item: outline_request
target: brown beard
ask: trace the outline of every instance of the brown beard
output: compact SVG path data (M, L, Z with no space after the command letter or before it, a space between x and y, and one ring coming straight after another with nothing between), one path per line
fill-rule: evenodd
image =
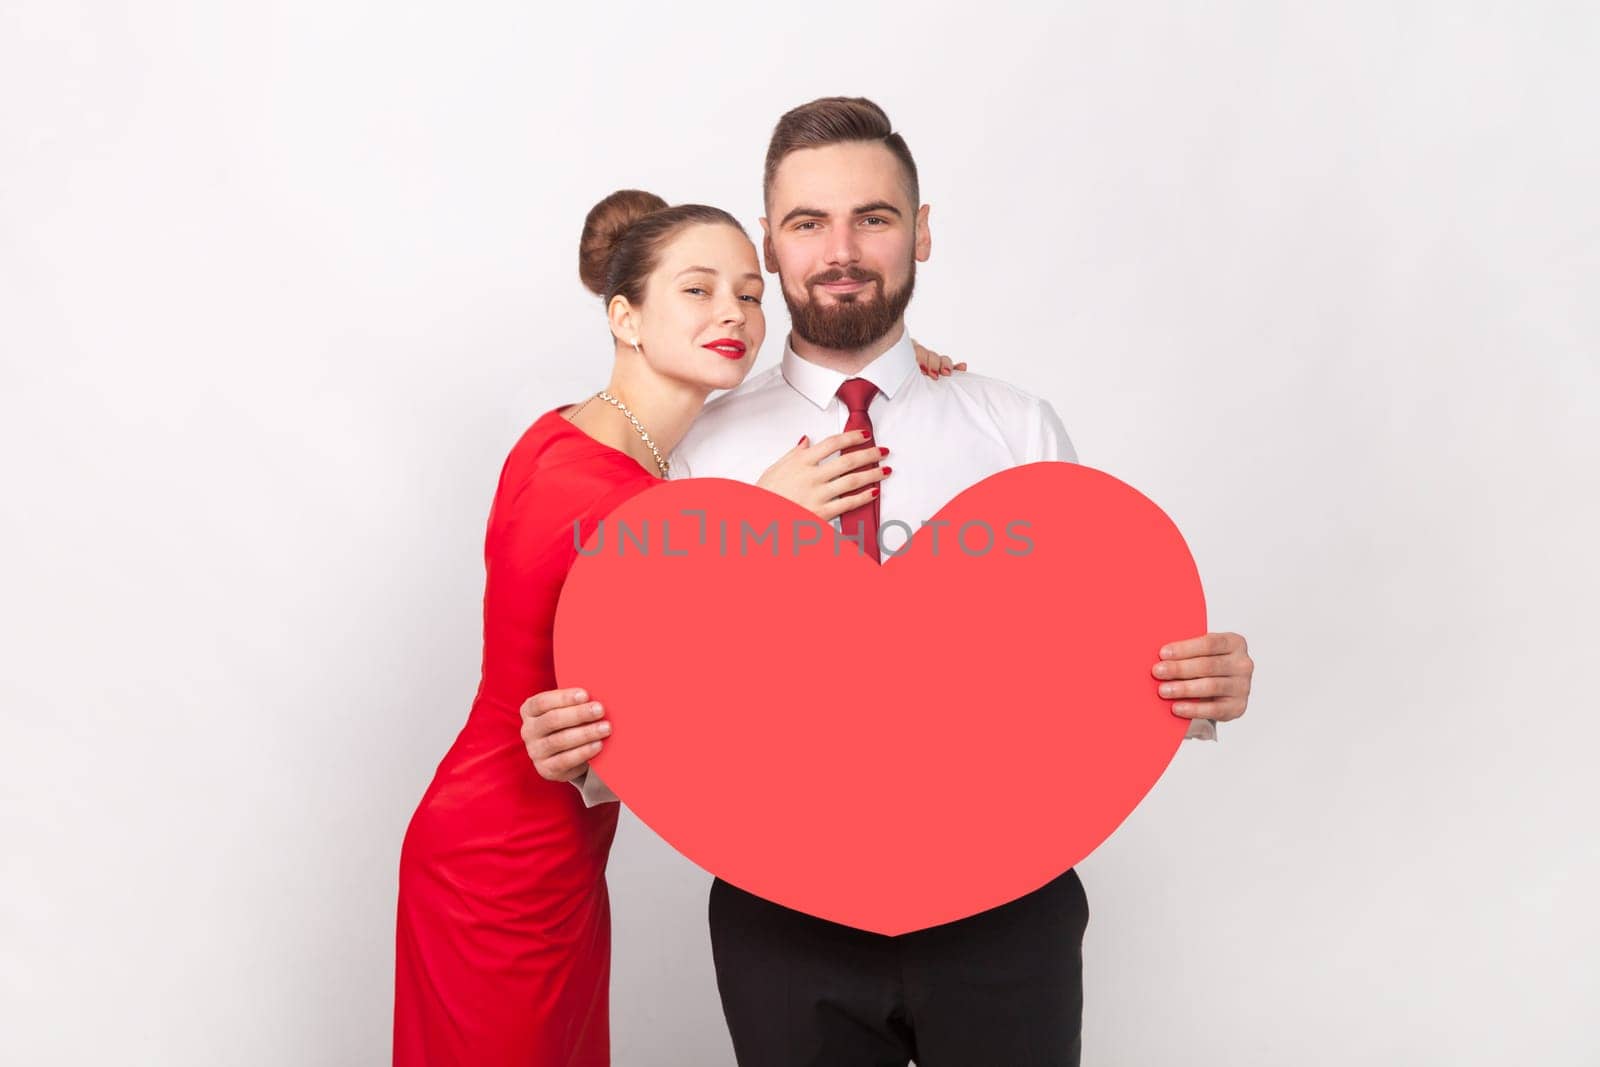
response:
M827 271L806 280L808 294L816 285L845 280L872 282L874 288L836 298L833 306L820 306L814 296L805 303L797 303L786 287L780 286L790 313L792 330L802 339L824 348L842 351L855 351L872 345L886 335L900 319L909 303L914 287L916 263L913 259L905 286L898 291L886 292L883 275L858 269Z

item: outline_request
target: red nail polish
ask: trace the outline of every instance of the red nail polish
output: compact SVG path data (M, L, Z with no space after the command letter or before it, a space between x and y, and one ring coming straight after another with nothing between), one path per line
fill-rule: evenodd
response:
M882 467L884 475L887 476L892 473L892 467L886 465Z
M880 446L879 451L880 451L880 455L885 456L889 453L889 448Z
M802 435L796 445L805 445L807 441L807 435Z
M874 486L872 489L871 494L872 497L877 497L880 495L880 491L878 487Z

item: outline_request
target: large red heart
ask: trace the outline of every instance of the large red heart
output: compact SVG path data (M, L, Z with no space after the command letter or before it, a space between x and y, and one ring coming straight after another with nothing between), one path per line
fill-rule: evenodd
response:
M615 731L593 766L636 815L692 861L727 881L784 906L866 930L895 935L972 915L1022 896L1074 866L1119 826L1165 770L1186 732L1149 673L1164 642L1205 632L1204 600L1195 564L1176 526L1147 498L1108 474L1080 465L1045 461L1002 471L959 494L881 568L801 508L765 490L723 479L691 479L655 485L612 512L589 538L563 589L553 638L560 684L582 686L604 704Z

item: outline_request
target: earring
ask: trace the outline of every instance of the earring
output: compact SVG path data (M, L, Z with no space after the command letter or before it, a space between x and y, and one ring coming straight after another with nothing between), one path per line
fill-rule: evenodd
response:
M640 345L639 339L635 338L631 340L632 347L635 349L636 354L641 354Z

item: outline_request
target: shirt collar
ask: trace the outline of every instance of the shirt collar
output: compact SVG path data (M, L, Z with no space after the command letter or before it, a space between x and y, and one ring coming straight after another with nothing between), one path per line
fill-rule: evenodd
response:
M844 373L809 362L796 353L787 339L780 370L786 382L819 409L826 409L833 400L839 387L848 377ZM903 329L901 338L854 376L868 380L883 394L891 400L918 370L914 346L908 330Z

